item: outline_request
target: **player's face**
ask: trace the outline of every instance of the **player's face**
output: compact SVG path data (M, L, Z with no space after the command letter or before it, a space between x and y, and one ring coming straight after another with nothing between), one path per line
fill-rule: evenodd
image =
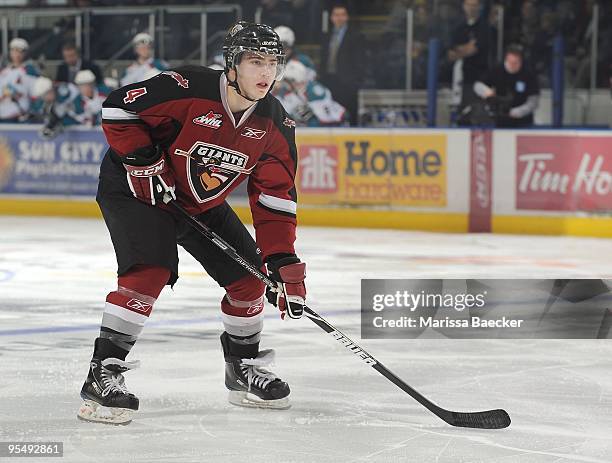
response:
M335 28L340 28L344 26L348 22L349 18L348 11L343 7L336 7L331 11L330 19Z
M94 85L92 84L82 84L78 86L80 92L84 97L91 98L93 97L94 89Z
M512 53L508 53L505 58L504 65L507 72L511 74L515 74L519 72L522 66L522 60L521 56Z
M480 0L464 0L463 7L465 13L468 18L473 18L473 19L477 18L480 12Z
M148 44L144 43L142 43L135 46L134 50L137 56L142 59L147 59L151 57L152 55L152 47Z
M76 49L63 49L62 52L64 60L67 64L72 66L76 64L78 60L79 57Z
M237 64L238 76L238 83L241 89L251 98L258 99L265 97L273 83L276 77L279 63L276 56L258 53L246 52L238 66Z
M11 48L10 51L10 58L12 63L17 65L22 63L24 61L25 57L25 51L18 48Z

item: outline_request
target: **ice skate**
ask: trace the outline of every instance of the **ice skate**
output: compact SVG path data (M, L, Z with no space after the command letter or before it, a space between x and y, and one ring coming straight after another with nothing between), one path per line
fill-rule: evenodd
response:
M287 383L283 381L270 371L264 367L272 365L274 361L274 351L271 349L260 351L255 358L241 358L230 354L230 347L231 341L227 333L223 333L221 340L225 361L225 384L229 391L229 402L234 405L255 408L286 409L290 407L289 399L290 389Z
M270 349L261 351L255 359L237 359L226 362L225 375L225 383L229 391L229 402L235 405L246 407L278 409L286 409L290 408L289 397L290 389L287 383L283 381L270 371L262 367L272 365L274 358L274 351Z
M81 420L111 424L126 424L131 423L133 412L139 409L139 399L127 390L122 373L138 367L139 361L127 362L114 358L101 359L93 358L90 363L89 373L80 394L84 401L76 415Z

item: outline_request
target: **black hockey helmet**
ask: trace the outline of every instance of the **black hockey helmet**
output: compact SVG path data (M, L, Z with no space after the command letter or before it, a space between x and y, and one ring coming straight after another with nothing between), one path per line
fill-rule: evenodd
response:
M278 35L271 26L263 24L257 24L244 21L239 21L232 26L226 36L223 46L223 55L225 63L225 71L227 72L240 63L241 56L243 52L248 51L276 56L278 63L275 80L281 80L284 72L285 64L285 54L282 43Z

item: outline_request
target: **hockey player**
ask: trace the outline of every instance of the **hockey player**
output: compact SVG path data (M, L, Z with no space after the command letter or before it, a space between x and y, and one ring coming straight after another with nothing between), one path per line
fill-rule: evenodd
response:
M309 81L316 79L316 73L315 66L311 58L307 55L294 49L295 39L295 35L292 29L286 26L282 25L276 27L274 30L279 36L283 45L286 56L286 61L288 63L294 60L298 61L306 67L306 76Z
M108 294L99 337L95 340L93 358L80 396L85 400L77 414L81 419L113 423L130 422L132 412L140 407L138 398L127 390L122 373L138 365L125 359L142 330L164 285L173 285L178 277L177 242L196 258L226 292L220 303L224 328L221 341L225 362L225 384L232 404L250 407L289 408L289 385L263 366L270 363L274 352L258 350L263 323L264 285L182 221L161 198L163 191L206 224L238 250L241 255L260 266L265 263L269 275L280 284L278 292L267 291L268 300L291 318L301 318L305 302L305 265L295 256L296 194L294 183L297 161L293 122L270 92L275 81L282 78L285 57L278 35L266 25L239 22L231 28L224 42L225 70L219 71L189 65L113 91L103 106L103 127L110 147L102 163L97 199L112 239L118 262L118 289ZM224 199L239 183L248 178L249 199L256 235L256 242Z
M41 130L41 134L44 138L51 139L61 133L65 127L79 124L76 108L79 92L78 88L75 84L63 82L59 82L54 85L50 78L41 76L36 79L32 88L32 101L30 107L30 122L41 122L44 124Z
M133 48L136 55L136 60L126 69L125 73L120 82L122 86L127 85L144 80L146 75L150 74L152 70L160 72L168 69L168 64L164 61L153 58L154 50L154 41L152 36L147 33L139 33L134 36L132 42Z
M90 70L81 70L76 74L74 82L79 87L79 96L76 100L75 110L79 124L90 126L99 125L101 121L101 117L102 105L108 94L108 89L104 86L100 86L96 85L96 75Z
M0 70L0 122L18 122L28 117L29 106L30 102L29 100L32 87L39 73L32 63L26 60L29 44L25 39L19 38L13 38L9 44L10 63L4 68Z
M279 100L287 112L295 119L298 126L320 127L325 126L339 126L348 124L346 109L341 105L333 100L330 90L317 81L309 79L309 71L302 63L296 60L291 60L287 64L282 85L274 89L274 94Z

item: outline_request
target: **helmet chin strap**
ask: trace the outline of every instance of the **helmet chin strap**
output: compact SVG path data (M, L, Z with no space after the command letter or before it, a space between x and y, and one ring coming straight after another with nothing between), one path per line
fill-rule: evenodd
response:
M274 85L275 81L272 82L268 91L265 96L260 99L254 99L248 96L244 93L242 92L238 83L238 72L236 67L233 68L236 74L236 78L233 82L228 79L228 85L234 88L239 95L244 98L252 102L257 102L264 98L272 89ZM228 73L225 74L228 75Z

